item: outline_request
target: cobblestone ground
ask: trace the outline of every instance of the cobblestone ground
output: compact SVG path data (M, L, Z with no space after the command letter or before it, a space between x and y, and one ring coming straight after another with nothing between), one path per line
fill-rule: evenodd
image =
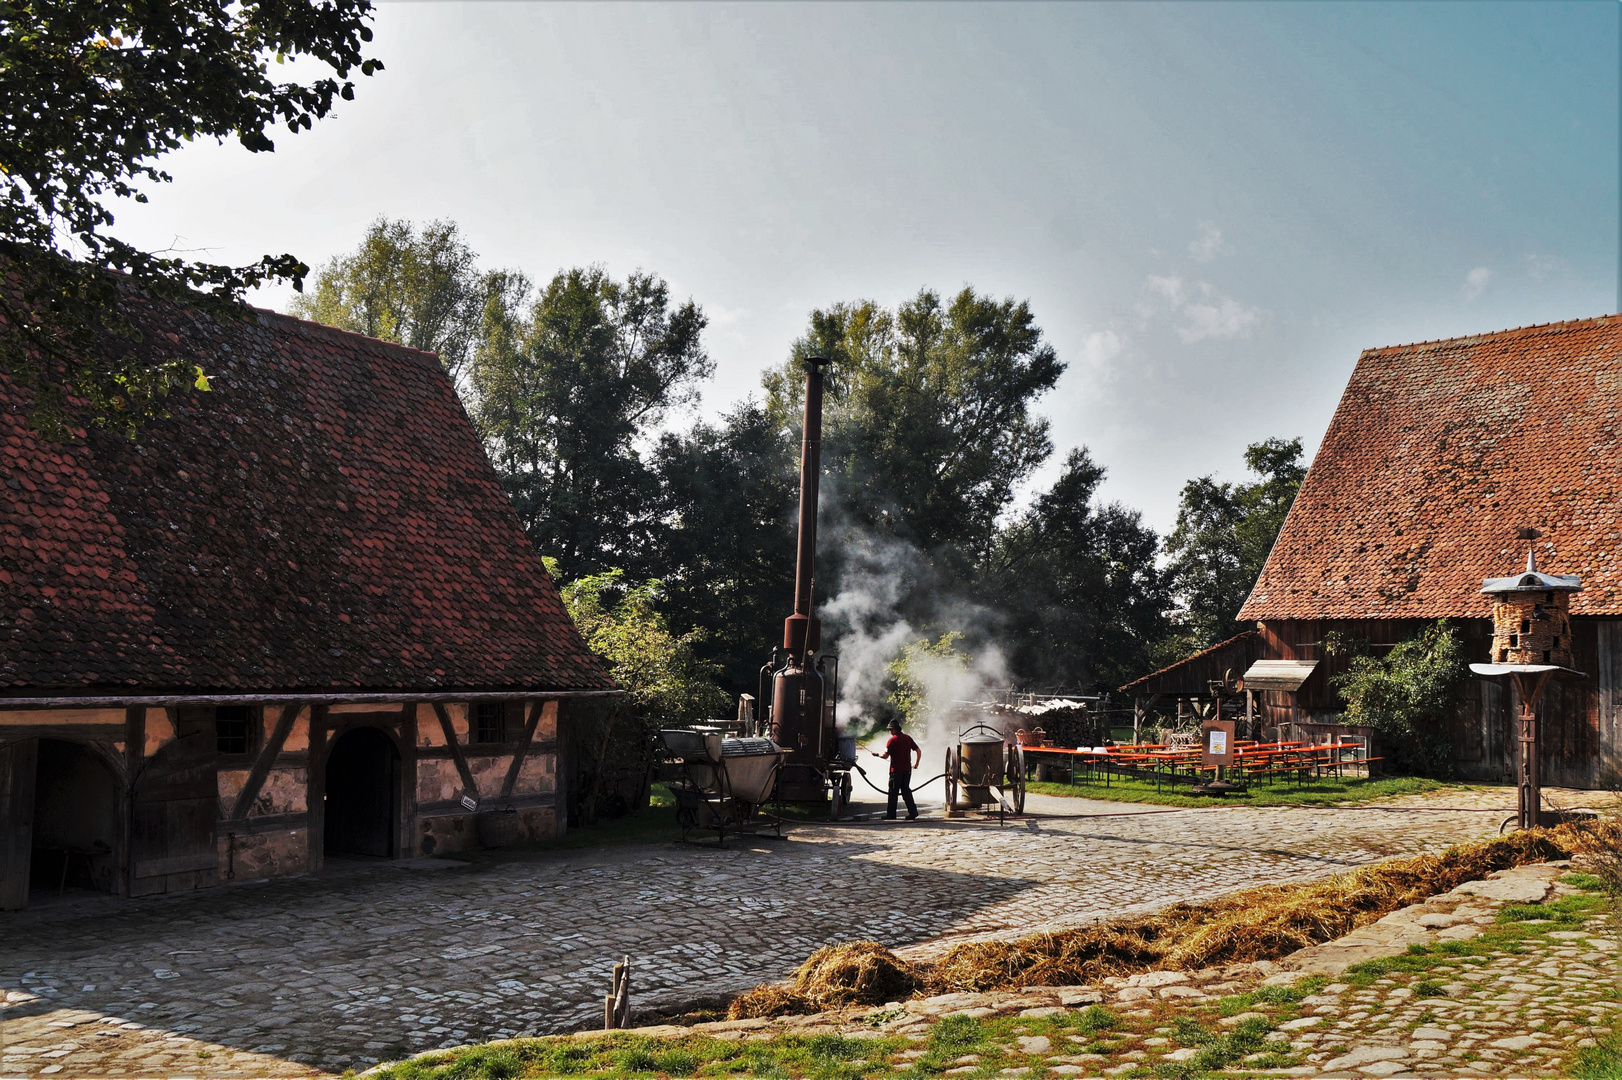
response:
M0 918L0 1076L308 1075L472 1041L570 1029L598 1018L612 960L632 955L640 1009L731 991L785 976L810 950L836 939L871 938L925 953L966 937L1022 932L1217 894L1257 883L1321 876L1363 863L1495 833L1512 791L1445 792L1363 809L1211 809L1176 811L1078 800L1031 798L1032 816L1010 824L932 821L794 827L787 841L737 841L726 850L650 845L461 865L445 859L336 868L315 877L233 886L198 894L24 912Z

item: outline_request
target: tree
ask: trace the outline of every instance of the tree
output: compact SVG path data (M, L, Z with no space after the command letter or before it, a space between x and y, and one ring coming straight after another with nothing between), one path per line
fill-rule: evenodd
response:
M671 409L697 400L697 385L714 371L699 339L707 319L692 300L672 308L665 281L638 271L619 283L599 268L568 270L555 276L523 320L500 315L472 364L471 381L476 397L474 412L497 469L533 542L541 552L555 557L566 577L588 576L615 566L632 569L644 566L651 545L658 484L636 445Z
M725 715L729 710L728 697L715 685L715 668L698 657L694 647L704 634L696 628L677 636L657 608L663 584L656 580L628 584L622 571L617 569L577 579L562 588L563 602L589 648L608 661L616 682L629 693L632 713L650 729L680 726Z
M313 291L294 300L291 312L303 318L438 354L447 372L458 382L486 334L497 332L522 306L531 288L527 277L514 271L478 271L477 256L462 238L454 221L431 221L419 231L409 222L378 218L354 252L333 258L317 273Z
M1262 479L1242 484L1217 483L1211 475L1195 479L1184 485L1175 529L1166 537L1165 552L1172 557L1167 568L1196 648L1208 646L1237 633L1237 615L1261 571L1306 474L1301 439L1270 439L1248 446L1244 457L1248 468Z
M274 150L266 129L279 121L296 133L353 96L352 69L370 76L383 65L361 53L370 38L368 0L253 0L238 4L183 0L154 4L120 0L3 0L0 7L0 263L5 273L0 292L0 369L33 392L33 424L55 437L66 437L75 422L131 429L162 410L162 399L174 386L207 384L197 358L178 354L168 341L143 340L122 301L132 293L204 307L215 314L240 313L245 290L276 279L301 284L308 268L292 255L268 256L249 266L231 267L143 251L107 233L115 221L108 198L148 199L142 185L169 182L156 159L189 141L232 136L252 152ZM272 80L268 62L289 57L324 66L331 73L305 82ZM110 336L141 347L97 348Z
M700 655L720 665L724 684L735 692L756 693L758 670L770 645L780 639L782 620L792 607L797 485L796 449L762 406L751 401L734 409L716 425L700 423L684 434L664 434L652 455L652 467L659 480L658 524L652 561L665 585L665 611L679 611L705 629L705 638L694 647Z
M1111 689L1147 670L1153 648L1167 634L1170 599L1165 577L1156 566L1157 537L1136 512L1117 503L1097 506L1094 499L1105 472L1082 447L1071 451L1061 474L1050 489L1039 496L1028 511L1001 530L985 565L982 597L1005 618L997 636L1007 652L1011 668L1023 682L1036 686L1088 690Z
M957 647L963 635L955 631L947 631L936 640L920 639L907 644L900 655L888 664L887 669L893 688L886 702L906 727L921 732L926 730L932 717L949 702L972 690L978 682L973 669L974 659Z
M1456 629L1444 618L1427 626L1415 636L1396 645L1382 658L1369 653L1366 644L1335 633L1324 644L1328 655L1349 657L1348 670L1332 680L1347 706L1344 718L1347 723L1370 726L1380 733L1382 745L1395 770L1437 777L1450 776L1452 769L1450 726L1458 706L1459 684L1466 670L1465 650Z
M571 821L588 824L597 816L610 772L635 778L633 789L645 796L651 765L650 742L660 728L685 726L727 715L729 699L714 683L715 668L698 657L694 648L704 634L696 629L677 636L656 608L662 586L657 580L628 584L622 571L617 569L575 580L561 590L564 603L589 648L607 660L615 680L629 694L628 700L584 705L571 712L571 731L579 751L576 761L578 783L571 783ZM557 561L546 559L549 572L557 576Z
M825 470L834 511L865 532L902 539L924 551L949 583L964 579L993 542L997 517L1006 508L1014 490L1051 452L1047 422L1030 412L1035 400L1054 386L1065 368L1033 319L1028 303L987 298L966 287L947 302L927 288L891 313L870 301L813 311L807 335L795 344L790 364L767 377L768 407L784 426L798 428L799 358L818 353L834 360L828 387L824 441Z

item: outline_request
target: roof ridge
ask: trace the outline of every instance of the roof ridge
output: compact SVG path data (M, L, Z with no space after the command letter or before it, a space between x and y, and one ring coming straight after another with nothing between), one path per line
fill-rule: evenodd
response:
M397 352L418 360L429 363L435 368L444 370L440 355L430 350L423 350L397 342L336 327L269 308L263 308L250 305L257 314L291 324L296 329L314 332L316 336L335 335L339 340L348 339L382 346L385 351Z
M1532 324L1492 331L1458 336L1449 338L1429 339L1413 342L1366 348L1360 355L1367 356L1437 345L1477 342L1488 339L1511 338L1521 335L1567 332L1622 319L1622 313L1611 313L1602 315L1566 320Z

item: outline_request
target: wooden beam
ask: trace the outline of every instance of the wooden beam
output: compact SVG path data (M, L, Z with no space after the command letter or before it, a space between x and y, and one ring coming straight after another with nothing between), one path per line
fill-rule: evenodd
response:
M307 827L311 816L303 812L294 812L281 814L261 815L245 819L220 820L217 824L218 835L223 836L259 835L268 833Z
M514 752L513 758L501 789L503 798L512 794L544 709L544 702L538 700L532 702L522 741Z
M118 895L129 896L132 877L132 837L134 810L134 786L144 764L146 707L130 707L125 710L124 748L125 782L119 812L120 827L117 844L117 869L115 890Z
M401 767L397 850L402 859L416 856L416 809L418 782L418 707L416 703L405 703L402 708L399 732L402 758Z
M443 703L435 701L433 705L448 747L449 747L461 778L464 784L465 794L472 797L477 801L479 792L462 749L457 740L454 726Z
M308 867L310 871L320 870L324 862L324 803L327 731L327 708L323 705L314 705L311 710L309 729L309 765L307 791L308 825Z
M287 705L282 710L270 739L262 748L242 788L235 799L231 812L226 817L230 820L240 820L246 817L266 779L271 768L286 742L300 709L299 705Z

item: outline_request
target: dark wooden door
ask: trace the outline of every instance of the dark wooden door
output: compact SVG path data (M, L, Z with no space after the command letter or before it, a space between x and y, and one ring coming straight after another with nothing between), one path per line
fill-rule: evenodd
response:
M0 744L0 910L16 910L25 907L28 900L38 740L28 739Z
M219 809L213 733L205 729L189 732L159 750L146 764L135 784L131 823L131 895L186 891L215 884L218 859L215 833Z
M325 769L325 853L335 855L345 854L384 857L393 856L397 803L399 755L391 739L377 728L359 727L344 733L334 744Z

